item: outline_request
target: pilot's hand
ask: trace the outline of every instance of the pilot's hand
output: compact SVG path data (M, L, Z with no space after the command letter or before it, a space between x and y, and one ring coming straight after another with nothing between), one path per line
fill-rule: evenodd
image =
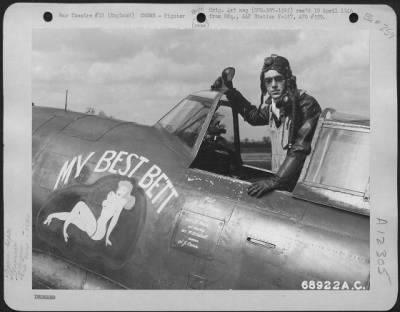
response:
M211 90L219 90L223 88L224 87L228 89L228 90L233 89L233 85L232 81L224 81L222 77L220 75L214 82L211 86Z
M211 90L217 90L221 89L224 84L223 81L223 80L221 76L217 78L211 86Z
M279 183L277 178L276 177L272 177L267 179L256 182L249 186L247 190L249 195L257 198L262 196L266 194L279 187Z
M233 82L231 81L224 81L225 86L230 90L234 89L233 88Z

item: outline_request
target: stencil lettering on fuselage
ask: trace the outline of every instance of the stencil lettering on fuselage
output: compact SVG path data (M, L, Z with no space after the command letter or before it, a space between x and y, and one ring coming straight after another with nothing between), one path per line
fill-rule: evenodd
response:
M177 198L178 194L171 181L161 168L155 164L151 164L150 160L143 156L123 151L106 150L101 156L97 162L93 171L96 173L105 173L116 174L130 178L141 168L147 167L147 170L138 182L138 185L145 190L146 196L150 199L152 204L158 204L157 213L160 213L172 198ZM58 175L53 189L55 190L63 184L67 184L73 172L75 171L74 178L78 177L87 162L94 156L95 152L91 152L85 157L79 155L64 163Z

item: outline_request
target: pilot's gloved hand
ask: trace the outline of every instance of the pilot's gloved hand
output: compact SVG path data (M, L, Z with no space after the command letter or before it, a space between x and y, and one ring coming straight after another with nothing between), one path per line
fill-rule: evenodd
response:
M231 89L229 90L233 89L233 82L231 81L224 81L225 86L229 89Z
M217 90L221 89L224 84L223 81L223 80L221 76L217 78L211 86L211 90Z
M226 87L228 90L233 89L233 85L232 81L224 81L224 80L220 75L211 86L211 90L219 90L223 88L224 87Z
M279 179L276 177L272 177L253 183L252 186L251 184L247 190L249 195L258 198L278 188L280 184L279 183Z

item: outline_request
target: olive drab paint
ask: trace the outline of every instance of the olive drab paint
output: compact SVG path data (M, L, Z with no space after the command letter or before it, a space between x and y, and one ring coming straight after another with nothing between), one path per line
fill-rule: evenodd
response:
M124 151L106 150L101 156L97 162L93 170L94 173L102 173L117 174L123 176L131 177L136 173L139 168L147 166L147 170L138 182L138 185L144 189L146 195L153 204L158 204L156 213L160 213L172 198L179 196L172 182L159 166L152 164L148 158L137 154ZM75 172L74 178L78 177L86 163L96 154L92 152L85 157L81 155L76 156L65 162L61 168L54 186L53 190L55 190L63 184L67 184L73 172Z
M329 281L360 289L370 289L370 232L369 203L362 194L307 183L308 168L316 164L332 169L329 159L313 153L324 147L319 139L325 127L354 132L370 133L369 121L363 118L337 114L328 109L320 115L313 143L312 154L306 160L301 176L293 192L275 191L261 198L251 197L246 193L251 177L270 175L263 170L242 166L244 176L224 175L192 166L206 133L202 131L191 154L174 135L156 126L148 126L48 108L33 107L32 112L32 159L33 163L32 184L32 276L33 288L91 289L112 289L114 285L102 283L103 278L129 289L264 289L310 289L315 281ZM202 129L207 129L223 93L202 91L186 98L203 98L212 105ZM135 186L129 195L118 188L121 182ZM235 127L235 134L240 142L239 127ZM238 124L239 115L233 113L234 122ZM59 270L61 264L67 270Z

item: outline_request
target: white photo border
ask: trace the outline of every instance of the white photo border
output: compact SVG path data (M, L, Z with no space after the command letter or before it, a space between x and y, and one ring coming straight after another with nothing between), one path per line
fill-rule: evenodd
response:
M339 14L317 22L308 21L296 22L275 21L268 23L268 29L340 29L345 32L348 28L370 31L370 108L372 141L370 158L371 182L370 249L370 291L288 291L284 290L236 291L179 291L137 290L121 291L107 290L107 297L103 291L47 290L33 290L31 275L31 192L31 135L32 115L31 110L32 88L31 73L32 29L46 27L53 28L122 27L190 28L196 27L195 17L198 12L207 12L210 7L246 7L250 5L228 4L187 4L183 5L169 4L46 4L18 3L10 6L5 13L3 45L4 117L4 227L5 248L11 247L21 251L23 260L19 263L21 275L19 279L4 278L4 296L6 304L16 310L91 310L95 309L114 310L309 310L388 310L396 303L398 290L397 227L397 110L396 37L390 38L382 27L365 17L371 15L392 29L397 29L395 12L387 5L272 5L256 4L251 6L264 7L309 7L350 8L359 15L359 22L351 25L346 14ZM51 24L43 21L43 13L50 10L55 16L64 10L93 12L97 10L132 11L139 12L148 10L149 6L157 12L184 12L187 18L176 20L165 20L161 23L149 21L138 24L136 20L104 20L100 23L92 19L55 19ZM201 31L224 28L235 29L260 29L266 25L254 20L237 22L218 20L208 22L207 28ZM56 295L54 300L35 300L35 294Z

